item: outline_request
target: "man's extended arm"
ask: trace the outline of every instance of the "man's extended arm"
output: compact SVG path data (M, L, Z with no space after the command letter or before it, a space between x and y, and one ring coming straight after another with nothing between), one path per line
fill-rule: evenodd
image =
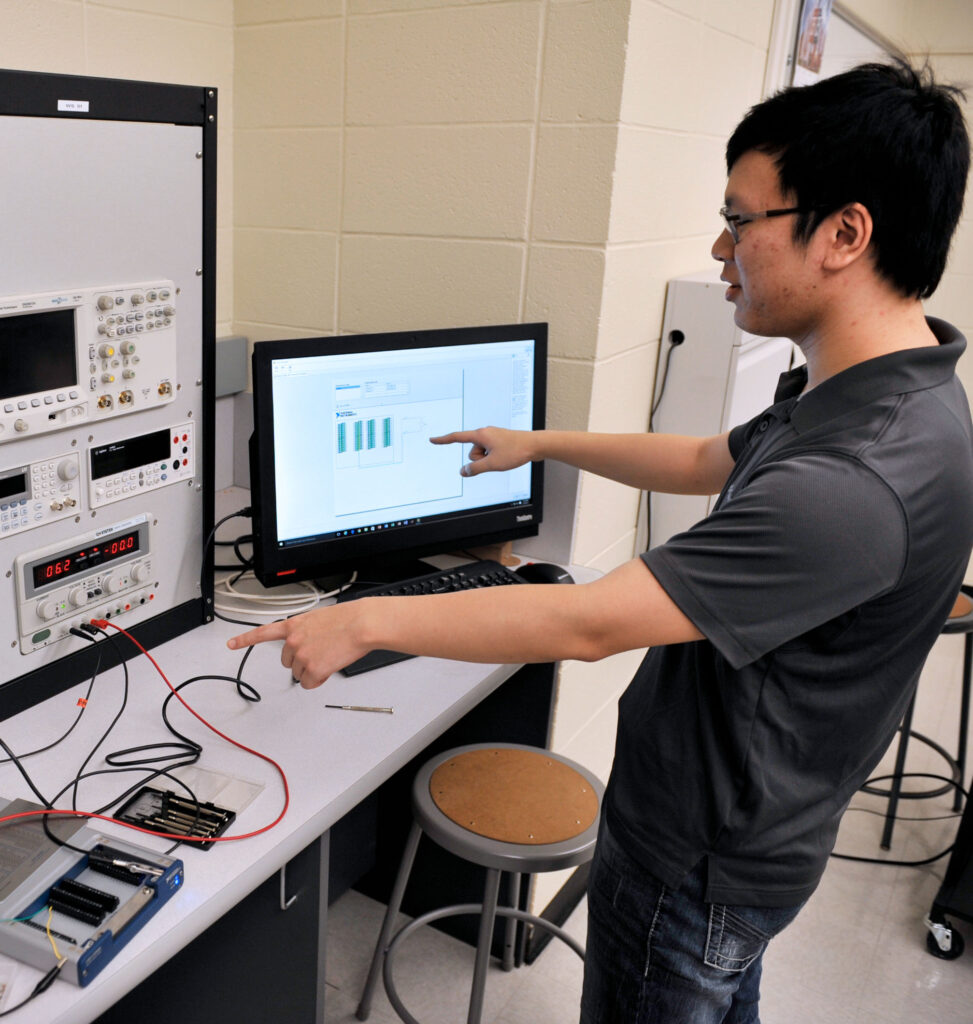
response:
M434 444L463 443L472 444L470 461L464 469L464 475L475 476L482 472L509 470L530 461L552 459L643 490L682 494L713 494L720 491L733 466L726 434L702 438L665 434L610 434L575 431L515 431L492 427L485 427L477 430L456 432L430 439Z
M628 649L702 639L702 635L673 602L641 560L635 559L589 584L570 586L533 585L493 588L442 595L367 598L316 610L294 618L258 627L229 641L231 650L266 641L284 640L281 660L306 689L318 686L329 676L371 650L380 649L484 663L523 663L573 659L591 661Z

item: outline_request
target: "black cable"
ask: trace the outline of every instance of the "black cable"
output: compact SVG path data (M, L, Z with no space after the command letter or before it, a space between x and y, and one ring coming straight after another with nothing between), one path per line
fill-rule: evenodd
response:
M98 647L95 668L88 685L88 689L83 698L80 698L81 706L73 722L64 734L56 740L40 748L18 756L21 760L49 750L61 743L72 733L80 721L86 709L92 693L95 680L100 670L102 648ZM92 642L96 643L93 637L79 631L72 630L77 635ZM9 758L0 759L0 765L10 762Z
M200 594L206 594L205 578L207 553L210 547L214 542L217 529L223 524L234 518L249 518L252 514L252 506L247 506L218 520L211 529L203 544L200 574ZM212 602L208 612L218 618L225 618L216 613ZM253 625L252 623L234 623L238 624Z
M105 630L99 627L95 627L103 636L108 637L112 644L116 644L114 648L123 672L123 693L121 705L105 731L82 763L75 777L72 798L72 809L77 811L77 798L78 788L85 769L101 745L113 730L127 707L129 692L129 673L124 653L117 645L116 634L110 634Z
M240 550L240 545L247 543L253 544L253 533L242 534L231 542L230 540L222 541L214 538L214 546L232 547L236 556L239 560L238 564L230 565L214 565L214 570L225 571L234 571L240 568L248 569L253 567L253 560L252 556L248 557Z
M7 754L9 759L19 771L30 789L42 806L48 809L52 808L52 803L46 799L36 786L24 767L21 763L19 757L13 752L2 738L0 738L0 746Z
M171 773L174 769L196 764L203 750L202 745L179 732L168 718L168 704L181 689L193 683L205 680L223 680L234 684L240 697L254 704L262 699L258 691L242 679L243 670L254 648L249 646L244 653L235 676L219 675L202 675L191 677L171 689L161 707L161 716L166 727L180 742L165 742L142 745L112 752L105 756L105 763L110 767L84 772L85 768L117 724L127 705L129 689L129 674L123 652L117 652L124 675L124 688L121 706L72 779L50 801L40 791L21 762L23 756L16 755L0 737L0 746L21 774L41 806L52 813L41 815L41 822L47 837L55 844L86 855L90 852L54 835L49 826L50 818L60 816L53 803L72 788L72 810L77 811L78 788L84 780L100 775L138 771L144 773L135 784L100 808L89 814L100 815L155 779L165 777L184 789L196 807L197 820L201 810L201 803L191 788ZM116 634L92 625L86 627L91 634L78 633L94 643L93 633L100 633L115 643L119 642ZM132 754L164 750L174 751L150 759L126 760ZM100 649L95 672L89 685L89 696L100 667L101 653ZM151 769L150 764L167 761L166 767ZM85 817L84 811L69 817ZM40 749L48 750L57 743ZM176 842L171 849L181 844Z
M962 817L962 812L955 812L950 814L918 817L899 815L897 814L893 816L893 821L922 822L943 821L950 820ZM856 812L869 814L883 818L887 818L887 812L871 808L857 807L848 807L846 813Z
M653 405L650 412L649 429L653 430L653 422L655 414L663 398L666 386L673 350L685 341L685 336L682 331L674 330L669 332L669 346L666 352L666 360L659 392Z
M168 716L168 707L178 691L193 683L205 680L223 680L234 684L240 697L254 704L261 701L261 695L252 685L242 680L242 671L252 651L252 646L244 654L236 676L216 675L199 675L185 680L170 691L162 705L161 714L166 727L180 742L146 744L113 752L105 756L105 761L110 767L80 774L54 797L55 802L72 784L76 787L82 780L105 774L117 774L133 771L143 771L147 773L125 791L92 813L102 814L157 778L166 777L182 787L196 806L196 819L200 815L201 804L197 796L187 784L172 774L175 769L190 766L198 762L203 749L202 745L181 733L173 726ZM165 750L167 747L176 752L149 759L143 757L128 762L127 757L149 751ZM53 836L46 827L45 831L54 842L79 852L87 852ZM159 761L170 761L165 768L149 769L149 765ZM171 849L178 847L178 841Z
M863 857L839 853L832 851L830 855L832 858L854 862L893 866L919 867L932 863L951 853L955 846L955 842L942 851L927 858L911 861ZM953 779L938 774L918 772L906 772L875 777L868 779L864 785L908 778L926 778L946 782L957 790L969 801L970 793ZM868 810L857 808L849 808L849 810ZM897 816L893 816L893 820L900 820ZM952 817L960 815L949 815Z
M66 958L61 958L40 980L29 995L17 1005L1 1012L0 1017L9 1015L17 1011L29 1003L48 989L56 978L64 964L67 962Z

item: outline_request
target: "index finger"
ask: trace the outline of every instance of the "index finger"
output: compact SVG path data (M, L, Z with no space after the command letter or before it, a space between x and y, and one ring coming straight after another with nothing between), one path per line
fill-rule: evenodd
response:
M475 442L475 431L458 431L443 435L429 438L429 441L434 444L462 443L467 442Z
M272 623L265 624L244 633L234 636L227 641L227 646L231 651L269 641L286 638L288 625L287 620L280 620Z

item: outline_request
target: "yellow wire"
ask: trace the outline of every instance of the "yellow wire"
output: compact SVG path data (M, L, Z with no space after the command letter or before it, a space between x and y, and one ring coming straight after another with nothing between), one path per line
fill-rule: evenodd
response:
M55 957L59 963L65 959L60 954L53 935L51 931L51 922L53 914L53 907L49 907L49 913L46 925L46 933L52 945Z

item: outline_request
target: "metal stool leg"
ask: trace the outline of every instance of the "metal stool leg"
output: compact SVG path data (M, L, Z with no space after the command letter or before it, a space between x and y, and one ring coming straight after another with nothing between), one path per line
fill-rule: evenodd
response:
M383 976L386 992L394 1010L405 1024L421 1024L409 1012L402 1002L395 987L393 972L395 956L402 942L418 929L437 920L461 914L482 914L482 904L458 904L428 912L416 918L400 930L390 943L383 964ZM561 940L584 961L585 949L580 943L565 931L546 919L522 910L497 906L495 915L511 917L551 933Z
M487 872L479 931L474 973L467 1024L480 1024L485 988L486 975L498 903L501 871L490 867Z
M373 997L396 917L400 909L406 886L411 872L422 831L418 823L413 822L405 847L397 876L390 899L356 1015L359 1020L364 1021L369 1017Z
M904 770L907 747L911 729L916 698L914 694L907 710L901 726L901 735L896 757L889 793L889 798L881 842L881 848L886 850L890 849L893 828L902 785L902 775Z
M964 657L959 734L958 750L956 761L959 770L960 780L960 786L965 786L967 749L971 694L971 673L973 673L973 633L967 633L964 638ZM953 812L960 811L962 803L962 792L957 788L954 792Z
M515 939L516 941L517 920L513 917L507 917L504 939L502 966L504 972L513 970ZM521 877L520 873L509 873L509 905L516 910L519 901Z

